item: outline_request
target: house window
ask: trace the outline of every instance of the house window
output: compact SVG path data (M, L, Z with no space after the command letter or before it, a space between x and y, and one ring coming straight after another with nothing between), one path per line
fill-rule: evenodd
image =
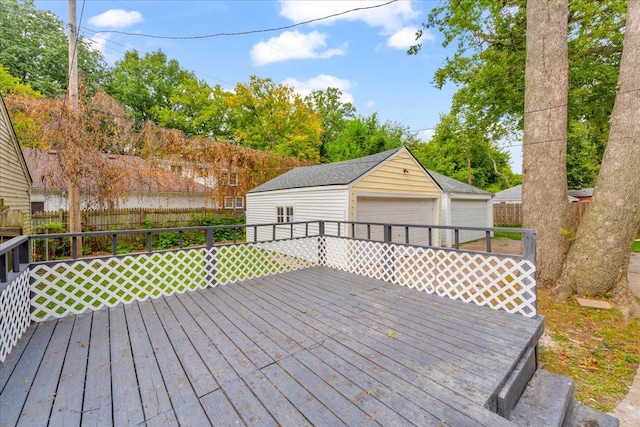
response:
M40 212L44 212L44 202L31 202L31 213Z
M221 180L221 185L232 186L237 186L238 184L238 173L236 172L225 171L222 175Z
M243 209L244 207L244 198L242 197L236 197L235 200L235 208L239 209Z
M233 209L234 207L234 197L232 196L225 196L224 199L224 209Z
M277 218L277 223L286 223L293 222L294 220L294 209L291 205L286 207L278 207L276 208Z

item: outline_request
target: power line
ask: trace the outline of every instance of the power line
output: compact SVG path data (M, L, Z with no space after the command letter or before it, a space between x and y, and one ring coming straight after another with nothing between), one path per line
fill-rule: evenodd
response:
M396 2L399 0L391 0L385 3L377 5L350 9L349 10L333 14L296 23L290 25L272 28L234 32L221 32L212 34L195 36L168 36L129 32L114 30L99 31L105 33L110 33L159 39L182 40L205 39L224 36L237 36L278 31L290 29L300 26L329 19L358 11L374 9L383 7Z

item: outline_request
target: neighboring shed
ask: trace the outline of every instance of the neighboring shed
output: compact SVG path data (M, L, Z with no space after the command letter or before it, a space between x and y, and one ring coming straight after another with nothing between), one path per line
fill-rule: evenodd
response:
M282 223L314 220L404 224L436 225L440 224L481 227L492 227L491 194L442 175L425 170L406 147L401 147L370 156L343 162L296 168L248 192L247 197L247 224ZM427 231L411 233L411 243L427 244L428 240ZM433 241L453 245L453 233L443 233L441 237L434 234ZM460 242L476 239L480 233L460 232ZM404 241L404 231L399 228L394 228L393 241ZM383 229L373 227L372 232L374 238L380 238ZM263 230L264 235L257 236L260 240L272 237L267 230ZM286 233L287 228L283 226L282 233Z
M492 194L486 191L435 172L429 170L430 174L438 184L443 192L442 198L441 225L454 226L488 228L493 227L493 215ZM459 230L459 243L485 238L485 231ZM454 231L449 231L442 234L442 245L450 247L455 243Z
M31 230L30 200L32 180L15 134L4 100L0 95L0 201L0 226L3 230L2 234L10 235L15 234L30 234Z

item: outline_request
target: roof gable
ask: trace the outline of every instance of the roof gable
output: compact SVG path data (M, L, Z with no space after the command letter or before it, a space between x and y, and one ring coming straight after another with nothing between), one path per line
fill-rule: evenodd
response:
M336 185L347 185L352 183L391 157L405 147L400 147L395 149L356 159L340 162L295 168L253 189L248 193L254 193L299 188Z
M255 193L280 190L335 185L348 185L363 178L402 151L406 151L424 171L444 192L486 195L491 195L491 193L430 170L425 170L406 147L399 147L394 149L368 156L347 161L295 168L253 189L248 193Z

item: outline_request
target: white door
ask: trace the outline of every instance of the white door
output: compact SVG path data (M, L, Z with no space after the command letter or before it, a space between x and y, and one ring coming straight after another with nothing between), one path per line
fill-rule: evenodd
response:
M485 200L469 200L453 199L451 202L451 226L479 227L488 228L488 205L489 201ZM459 236L459 242L461 243L484 238L486 234L482 231L467 231L461 230ZM452 239L451 244L454 244Z
M436 199L410 198L403 198L359 196L356 201L356 221L361 222L373 223L435 225L434 210L436 203ZM428 244L428 230L409 227L409 244ZM392 227L392 242L405 243L406 234L405 227ZM370 230L371 238L375 240L383 240L384 236L383 226L371 225ZM357 226L355 238L367 238L367 226ZM437 230L433 229L432 242L436 243Z

